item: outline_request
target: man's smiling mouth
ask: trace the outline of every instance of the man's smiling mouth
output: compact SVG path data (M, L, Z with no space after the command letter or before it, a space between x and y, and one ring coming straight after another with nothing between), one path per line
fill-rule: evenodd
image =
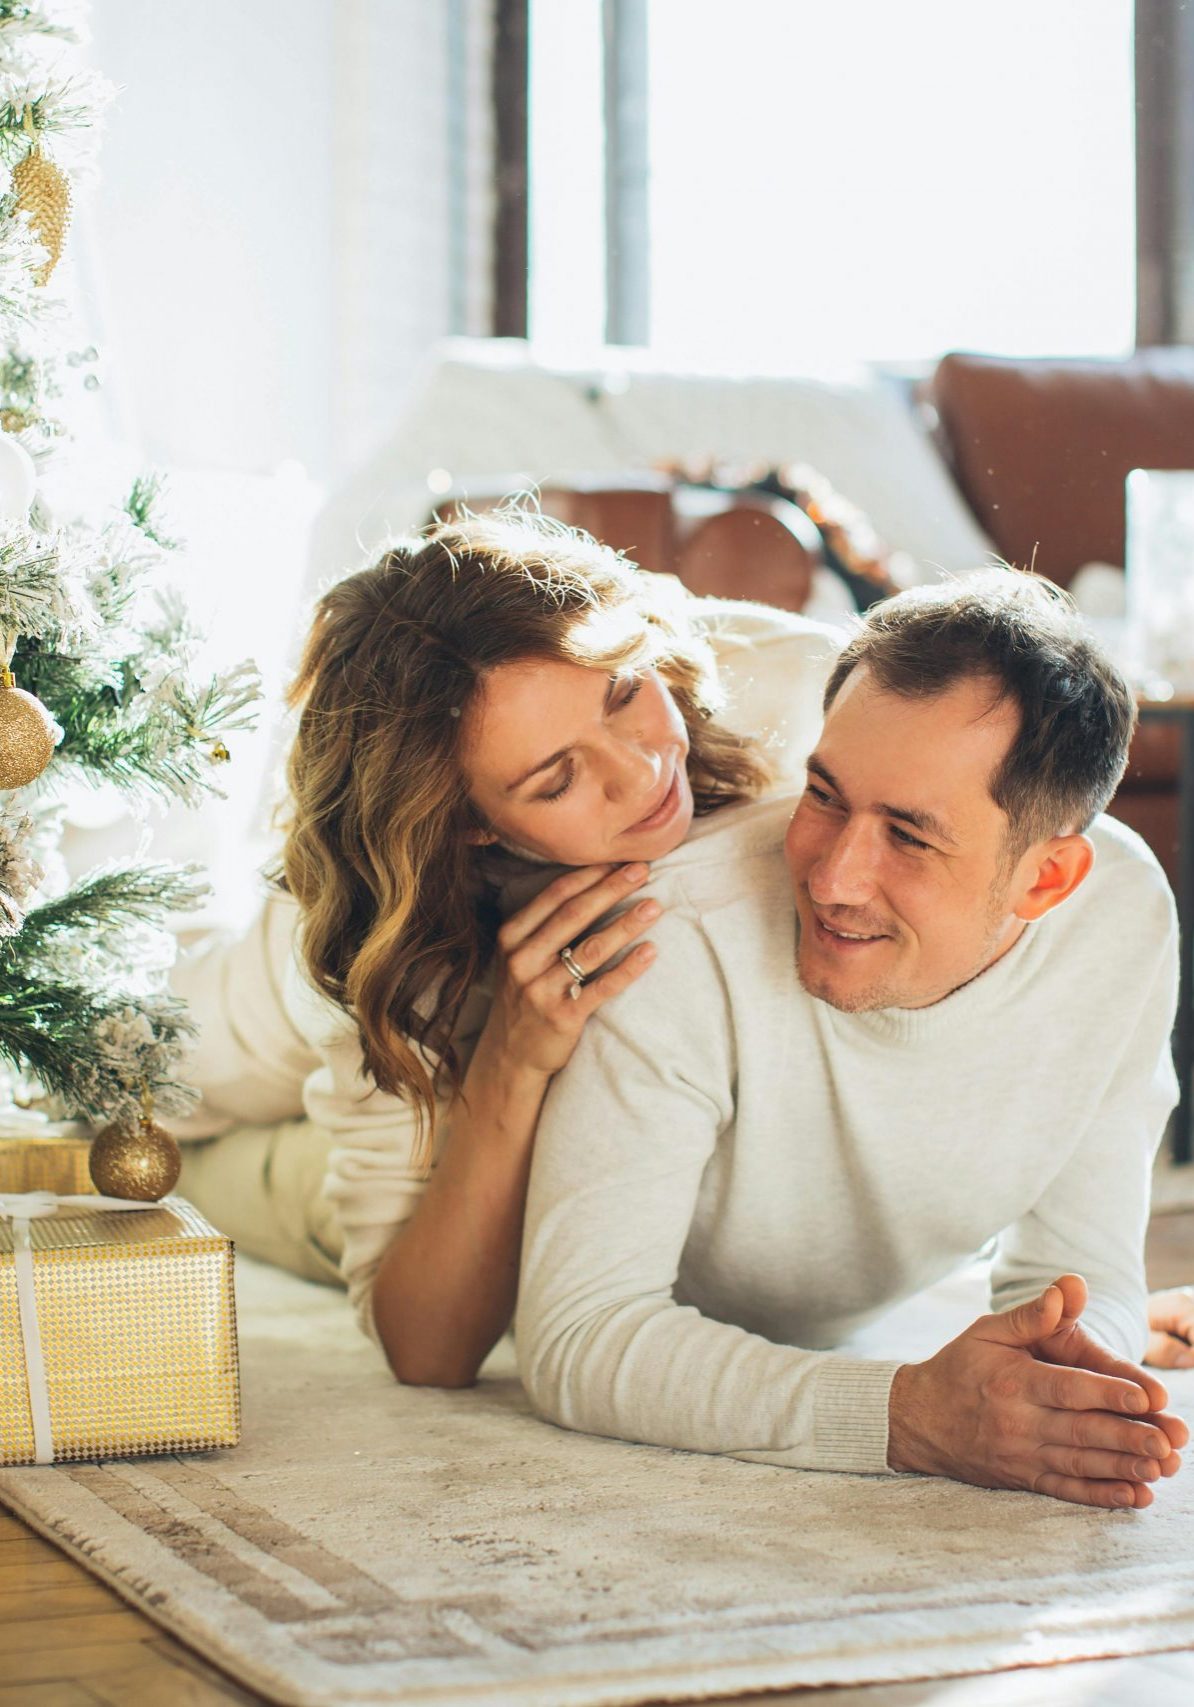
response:
M814 924L818 935L833 942L848 945L865 945L890 939L890 933L882 932L849 930L829 923L813 910Z

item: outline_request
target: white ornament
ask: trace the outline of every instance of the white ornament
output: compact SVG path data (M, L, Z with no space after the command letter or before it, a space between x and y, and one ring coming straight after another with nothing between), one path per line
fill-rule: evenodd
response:
M35 496L37 480L35 464L26 449L12 436L0 432L0 518L25 521Z

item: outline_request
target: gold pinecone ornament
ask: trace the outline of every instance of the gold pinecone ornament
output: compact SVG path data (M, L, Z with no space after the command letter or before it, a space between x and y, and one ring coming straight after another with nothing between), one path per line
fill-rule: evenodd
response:
M60 732L54 719L42 702L33 695L17 687L11 670L4 666L0 671L0 790L18 789L35 780L45 769L53 755Z
M25 129L33 141L30 151L12 170L12 183L18 209L28 215L30 225L38 240L48 252L48 258L35 275L36 284L43 285L47 283L61 256L71 215L71 191L68 177L43 151L33 129L31 109L25 108Z
M133 1126L117 1121L104 1128L90 1144L89 1171L96 1189L103 1195L146 1202L159 1200L172 1189L181 1172L181 1152L172 1135L152 1118L152 1100L146 1092L142 1112Z

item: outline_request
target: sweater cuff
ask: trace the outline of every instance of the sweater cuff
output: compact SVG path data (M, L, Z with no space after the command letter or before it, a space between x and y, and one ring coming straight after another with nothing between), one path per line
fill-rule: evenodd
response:
M826 1470L871 1473L890 1473L887 1458L888 1448L890 1387L901 1362L852 1359L831 1354L825 1357L817 1374L814 1403L815 1453L818 1467Z
M1147 1315L1132 1310L1128 1303L1096 1298L1091 1300L1082 1316L1082 1325L1108 1350L1137 1364L1142 1362L1147 1347L1149 1330Z

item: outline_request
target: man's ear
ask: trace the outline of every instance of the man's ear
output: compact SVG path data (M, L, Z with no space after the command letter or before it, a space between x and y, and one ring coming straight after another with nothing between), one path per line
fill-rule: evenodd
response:
M1094 863L1094 847L1087 836L1075 833L1052 838L1029 851L1025 858L1027 869L1022 875L1020 899L1013 909L1014 916L1026 921L1039 919L1073 894L1089 873Z

